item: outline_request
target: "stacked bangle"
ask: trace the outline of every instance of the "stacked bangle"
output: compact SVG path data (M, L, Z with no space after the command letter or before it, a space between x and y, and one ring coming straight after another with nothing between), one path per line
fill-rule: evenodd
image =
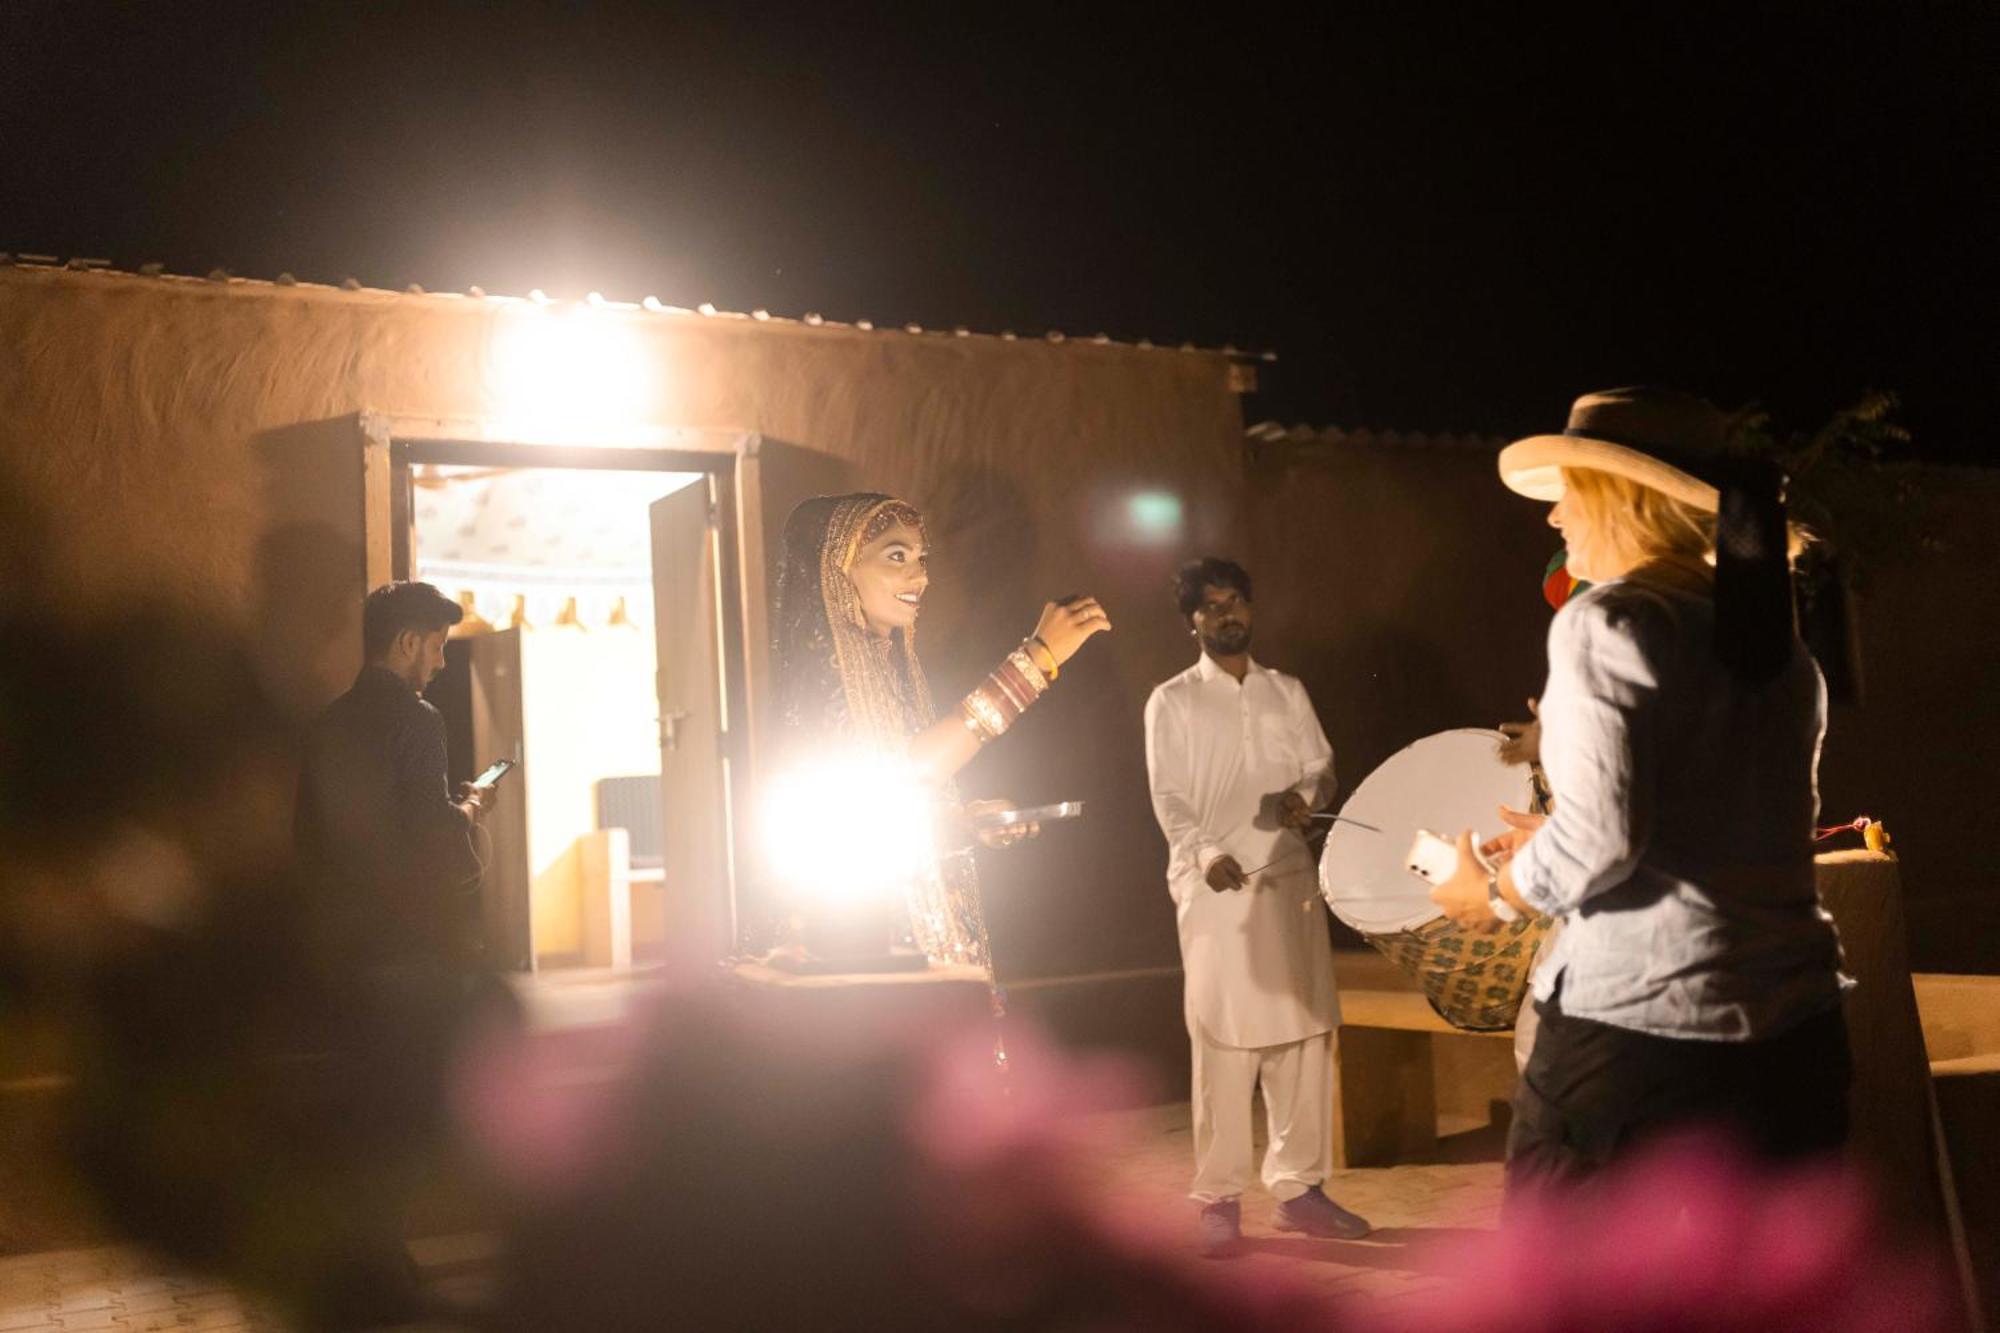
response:
M982 744L1001 736L1049 687L1055 675L1054 669L1045 671L1035 659L1032 646L1040 641L1033 638L1006 656L986 679L962 700L959 706L960 719Z

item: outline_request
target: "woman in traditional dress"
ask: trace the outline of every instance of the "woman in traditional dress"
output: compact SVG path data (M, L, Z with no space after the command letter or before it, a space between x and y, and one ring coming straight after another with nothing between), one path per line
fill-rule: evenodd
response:
M1661 1132L1702 1124L1729 1129L1755 1154L1780 1159L1834 1151L1845 1137L1848 1062L1837 935L1816 894L1813 857L1817 761L1825 720L1825 686L1794 628L1782 486L1776 470L1722 454L1722 417L1703 401L1652 390L1613 390L1578 399L1565 432L1516 442L1499 455L1501 480L1517 493L1555 502L1549 521L1564 534L1571 572L1593 586L1566 601L1550 628L1540 750L1555 801L1546 821L1527 820L1475 854L1469 834L1460 838L1459 872L1431 895L1453 920L1471 927L1531 912L1560 919L1564 930L1535 974L1540 1027L1518 1090L1508 1148L1508 1187L1584 1178Z
M786 523L775 613L775 673L781 765L809 754L888 762L939 792L947 806L958 806L950 779L981 748L1005 732L1055 681L1062 667L1091 636L1110 629L1109 617L1093 598L1076 597L1046 604L1034 631L957 705L938 717L918 658L914 633L928 583L928 544L921 515L905 502L881 493L810 498L795 509ZM975 869L969 848L947 848L907 877L908 925L917 948L934 962L992 968ZM980 841L1000 846L1034 832L1030 826L982 830ZM968 815L1006 806L993 801L964 808Z

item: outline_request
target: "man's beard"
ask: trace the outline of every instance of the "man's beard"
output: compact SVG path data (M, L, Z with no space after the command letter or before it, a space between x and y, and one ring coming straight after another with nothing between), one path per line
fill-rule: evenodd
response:
M1212 634L1204 633L1200 639L1204 650L1212 656L1222 657L1240 655L1248 651L1252 636L1250 626L1233 626L1224 628Z

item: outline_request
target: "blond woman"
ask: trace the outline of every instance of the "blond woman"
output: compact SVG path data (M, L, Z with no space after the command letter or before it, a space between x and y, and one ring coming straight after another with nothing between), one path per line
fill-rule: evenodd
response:
M1812 855L1817 759L1826 716L1823 681L1792 625L1781 481L1773 472L1723 455L1721 415L1697 398L1634 388L1580 398L1563 433L1519 440L1499 455L1501 480L1518 494L1555 502L1549 521L1563 533L1574 574L1594 585L1566 603L1550 627L1548 682L1541 696L1542 756L1554 796L1553 813L1537 826L1512 830L1473 855L1470 834L1460 837L1460 870L1433 893L1449 916L1471 926L1531 911L1561 919L1563 930L1533 985L1541 1027L1518 1090L1508 1149L1509 1196L1528 1185L1581 1180L1660 1132L1703 1126L1728 1134L1764 1158L1791 1158L1836 1150L1845 1137L1848 1065L1838 939L1816 896Z

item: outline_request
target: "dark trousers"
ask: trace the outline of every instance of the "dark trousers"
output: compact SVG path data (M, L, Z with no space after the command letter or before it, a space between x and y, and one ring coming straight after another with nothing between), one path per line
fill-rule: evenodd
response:
M1846 1094L1851 1068L1845 1021L1838 1004L1773 1038L1745 1042L1680 1039L1641 1033L1562 1013L1559 994L1536 1006L1542 1023L1516 1095L1507 1148L1506 1183L1510 1199L1533 1188L1579 1183L1650 1139L1678 1130L1718 1129L1760 1159L1781 1162L1837 1152L1848 1130Z

